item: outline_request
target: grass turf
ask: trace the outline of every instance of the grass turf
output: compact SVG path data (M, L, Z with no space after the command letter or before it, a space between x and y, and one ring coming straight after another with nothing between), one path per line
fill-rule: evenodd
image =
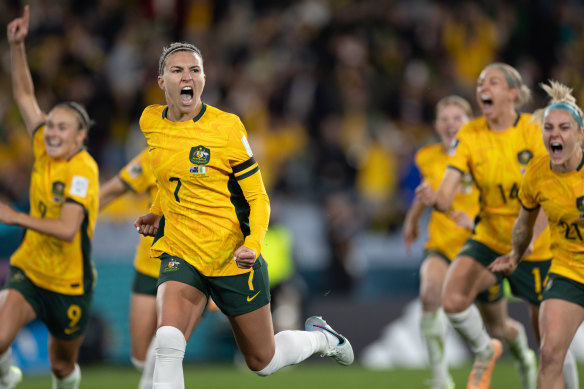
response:
M347 367L338 366L331 361L319 361L311 360L299 365L286 368L269 377L259 377L243 367L229 364L223 365L185 364L185 388L241 389L250 388L256 389L329 388L341 389L412 388L427 388L426 382L430 377L430 370L369 370L357 364ZM91 365L82 367L82 377L81 389L121 389L138 388L139 373L130 366ZM493 375L492 388L519 388L518 375L510 359L504 358L498 362ZM51 388L50 375L26 375L16 389ZM450 370L458 388L464 388L471 366L468 365ZM579 364L580 377L584 376L584 366Z

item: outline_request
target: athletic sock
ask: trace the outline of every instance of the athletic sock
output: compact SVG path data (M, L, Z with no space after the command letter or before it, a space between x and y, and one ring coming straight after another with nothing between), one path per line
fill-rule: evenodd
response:
M11 367L11 349L9 346L8 348L4 353L0 354L0 378L5 377L9 374Z
M156 337L156 359L153 377L153 389L184 389L184 380L182 364L186 346L186 340L182 332L176 328L171 326L162 326L157 330Z
M81 378L81 373L79 365L76 363L74 368L72 372L67 376L61 379L57 378L53 373L52 377L52 389L78 389L80 384Z
M518 331L517 335L514 339L510 340L504 339L509 349L511 356L522 365L527 365L529 362L528 358L531 358L531 353L528 345L527 338L524 326L520 323L516 323L518 324L516 327Z
M454 329L463 337L477 358L486 359L491 357L491 339L486 331L485 327L477 307L473 304L468 308L461 312L446 315Z
M325 333L318 331L307 331L287 330L282 331L275 335L275 351L271 361L264 369L255 372L261 376L267 376L286 366L298 363L306 359L316 352L325 353L329 347L329 341ZM335 338L335 345L339 340Z
M153 378L156 359L156 349L155 351L156 343L156 338L153 338L148 348L145 361L143 363L143 368L141 378L139 385L139 389L152 389L153 383Z
M579 385L578 370L576 361L573 353L568 348L565 358L563 366L563 374L565 382L565 389L578 389Z
M442 309L432 312L422 312L420 326L422 335L425 341L428 354L428 358L434 379L438 381L443 381L450 379L447 360L445 354L445 350L446 318Z

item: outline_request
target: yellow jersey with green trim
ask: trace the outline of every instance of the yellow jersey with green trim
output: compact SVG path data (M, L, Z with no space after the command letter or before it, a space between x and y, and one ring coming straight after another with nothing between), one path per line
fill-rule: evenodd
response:
M541 206L547 215L551 234L551 246L553 257L549 272L561 275L584 285L584 159L575 171L560 173L552 170L549 156L547 154L535 159L526 172L520 187L519 198L523 207L528 210L532 210Z
M156 180L152 171L147 147L142 152L133 158L119 173L119 177L127 188L133 192L139 194L144 193L148 194L150 204L153 202L157 192L157 187ZM134 266L137 271L148 276L157 278L159 274L160 264L160 260L150 257L150 248L153 242L154 237L142 236L136 250L134 262Z
M144 110L140 119L140 126L147 139L151 166L158 185L158 192L150 212L163 216L151 250L151 256L158 257L164 253L182 258L206 276L228 276L246 273L251 270L238 268L234 259L234 251L243 245L255 251L257 259L268 225L270 209L269 202L259 169L247 140L246 131L239 117L203 103L201 111L194 119L182 122L174 122L166 119L167 106L151 105Z
M428 225L428 240L425 245L425 250L436 250L444 254L452 261L455 257L472 232L459 226L444 212L432 211ZM435 192L439 187L448 163L449 157L448 153L444 151L442 144L438 143L422 147L415 155L415 162L421 174L423 180L429 184ZM477 214L479 209L479 193L473 182L470 174L465 174L452 206L453 210L465 212L472 221Z
M525 170L534 157L547 154L542 138L541 127L530 120L532 115L521 113L514 125L503 131L497 132L490 130L485 117L480 117L463 125L452 145L450 152L449 168L454 168L463 173L470 173L480 192L480 209L473 239L479 241L500 254L508 253L511 249L512 228L521 208L518 199L519 186ZM549 229L547 227L534 244L534 251L525 259L535 261L547 260L551 258Z
M83 206L84 218L80 228L71 243L30 229L26 231L23 241L10 260L10 264L23 270L26 275L36 286L54 292L69 295L81 295L92 288L96 277L94 265L90 258L91 242L98 212L99 192L98 168L96 162L86 150L80 151L67 160L63 161L54 160L47 155L43 139L44 124L33 133L34 163L31 176L30 191L30 215L37 218L59 219L64 202L74 202Z

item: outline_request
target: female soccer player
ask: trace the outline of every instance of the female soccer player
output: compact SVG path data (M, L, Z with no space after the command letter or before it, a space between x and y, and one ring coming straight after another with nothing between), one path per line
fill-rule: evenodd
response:
M537 381L537 388L544 389L564 388L564 378L562 374L562 364L572 340L579 326L584 320L584 212L584 161L582 147L584 136L583 114L569 88L552 80L549 85L541 85L551 98L551 102L546 108L535 113L533 118L542 124L543 141L548 154L535 158L528 168L522 180L518 196L522 206L513 228L511 252L492 263L489 269L509 275L516 269L532 238L535 221L540 208L544 210L548 218L551 232L553 258L549 274L549 279L545 287L539 317L541 339L540 366Z
M0 295L0 388L14 388L23 375L17 368L10 366L10 346L21 328L36 318L42 320L49 329L48 349L54 388L78 388L81 378L77 357L89 320L94 280L94 269L89 253L98 207L98 169L94 160L84 149L83 143L86 138L91 122L85 110L78 104L70 102L57 104L47 115L39 108L27 62L24 41L28 33L29 9L26 5L22 18L17 18L8 24L7 33L10 46L13 94L28 131L33 138L34 162L30 188L30 214L18 213L5 204L0 204L0 222L22 226L27 229L24 239L10 260L10 274L4 289Z
M425 204L434 206L439 211L446 212L450 209L455 193L464 175L470 173L480 192L480 206L479 219L473 235L465 244L448 270L443 293L443 307L452 325L468 343L475 355L475 362L469 378L468 388L488 388L495 363L502 351L501 343L496 339L491 339L485 329L480 313L473 303L479 293L500 282L500 278L486 268L498 256L511 250L511 230L520 207L517 196L520 181L526 167L534 156L545 154L545 148L541 141L539 125L531 122L531 115L518 113L515 109L528 100L530 93L516 69L506 64L494 63L487 66L481 73L478 80L476 94L483 116L464 125L457 135L452 148L452 156L438 191L434 193L427 185L421 184L415 192ZM537 313L542 291L542 283L549 267L551 255L549 247L549 230L540 228L541 235L533 244L533 251L525 257L524 267L509 278L512 291L528 302L534 327L537 327ZM523 327L517 322L509 319L506 304L499 304L500 310L496 314L499 329L490 332L495 336L506 340L512 354L522 363L522 383L524 388L533 388L536 374L533 353L528 347ZM545 225L545 217L541 217L540 225Z
M158 192L149 214L138 218L135 224L141 234L156 234L150 255L161 259L157 298L158 328L156 335L156 362L154 376L154 388L184 388L182 364L186 342L199 320L209 296L228 317L238 346L249 368L261 376L266 376L288 365L298 363L316 352L330 356L342 365L350 365L355 357L347 339L335 331L321 317L311 317L305 322L306 331L283 331L274 336L270 307L269 283L266 263L260 254L263 238L267 229L270 209L267 195L243 125L238 117L205 104L201 100L205 79L202 54L197 47L180 41L165 48L160 58L158 84L164 92L167 105L152 105L145 109L140 120L140 126L147 139L151 164L158 183Z
M468 175L458 188L453 205L453 211L448 214L433 211L428 226L429 238L425 245L425 254L420 271L420 298L422 307L421 332L425 339L432 375L431 389L446 389L453 388L454 384L449 374L444 345L446 330L446 320L442 307L442 288L448 267L470 234L473 228L473 220L478 211L478 191L472 183L472 178ZM458 96L449 96L440 100L436 106L435 128L440 138L440 142L423 147L416 153L415 161L421 173L423 181L428 183L434 191L438 188L447 166L449 148L456 134L463 124L469 121L472 116L472 110L469 102ZM405 218L403 229L403 237L407 252L418 236L418 221L426 206L416 197Z

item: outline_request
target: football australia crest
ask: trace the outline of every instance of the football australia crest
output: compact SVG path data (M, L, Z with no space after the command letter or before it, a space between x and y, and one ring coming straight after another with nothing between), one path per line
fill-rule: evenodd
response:
M583 213L584 213L584 196L583 196L576 198L576 206L578 210L582 213ZM581 213L581 218L582 216L582 214Z
M190 151L189 158L190 162L197 165L204 165L209 163L210 159L210 150L202 145L198 145L200 146L192 147Z
M524 166L527 165L532 158L533 156L532 152L528 150L522 150L517 154L517 158L519 163Z

